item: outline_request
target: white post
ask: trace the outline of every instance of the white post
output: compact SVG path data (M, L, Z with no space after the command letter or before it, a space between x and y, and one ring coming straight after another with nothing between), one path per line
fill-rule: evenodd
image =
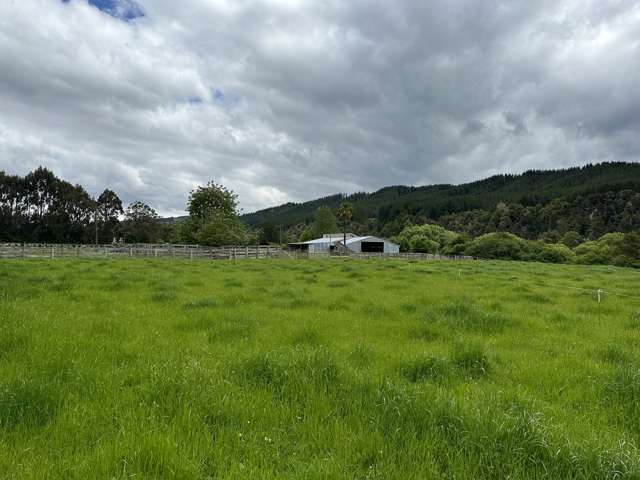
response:
M599 305L601 302L601 295L604 293L602 289L598 289L597 292L597 299Z

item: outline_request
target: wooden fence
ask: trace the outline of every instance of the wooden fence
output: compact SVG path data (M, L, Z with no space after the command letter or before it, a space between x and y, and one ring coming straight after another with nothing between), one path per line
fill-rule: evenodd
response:
M271 246L240 246L206 247L191 245L155 245L151 244L121 245L81 245L59 244L0 244L0 258L50 258L48 259L75 257L114 257L159 258L208 259L214 260L223 259L267 258L282 256L287 256L287 252L277 247Z
M338 257L362 259L402 259L427 261L432 260L471 260L475 257L463 256L454 256L420 253L317 253L313 254L296 250L287 251L275 246L240 246L206 247L191 245L151 244L120 245L116 244L100 245L40 244L0 243L0 258L38 258L101 257L168 258L221 260L256 258L290 258L295 259L329 257Z

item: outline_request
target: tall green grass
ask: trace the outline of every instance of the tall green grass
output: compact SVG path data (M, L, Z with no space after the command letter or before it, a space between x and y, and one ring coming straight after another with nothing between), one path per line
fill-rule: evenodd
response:
M426 263L382 260L363 261L346 259L249 261L87 260L9 261L0 263L0 479L218 479L272 478L425 479L640 478L640 353L640 299L607 295L601 305L585 287L634 295L640 278L637 271L606 267L555 266L497 262Z

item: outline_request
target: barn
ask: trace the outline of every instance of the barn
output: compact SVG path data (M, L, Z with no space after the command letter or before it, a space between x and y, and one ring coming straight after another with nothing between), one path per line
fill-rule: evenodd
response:
M374 236L357 236L351 233L347 233L346 238L346 248L349 252L356 253L399 253L399 245L388 240ZM289 249L307 251L313 254L326 254L335 251L344 251L344 234L326 234L321 238L315 239L304 242L289 243Z

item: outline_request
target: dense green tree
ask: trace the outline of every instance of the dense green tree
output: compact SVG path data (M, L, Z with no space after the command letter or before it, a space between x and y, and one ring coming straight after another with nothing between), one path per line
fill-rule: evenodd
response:
M204 222L199 225L195 238L197 243L201 245L213 246L236 245L245 243L246 239L246 231L243 225L234 217L218 213L213 213L208 216Z
M239 221L237 211L237 195L232 191L221 185L211 181L205 186L199 187L191 192L188 201L187 209L190 217L180 226L180 235L183 242L212 246L217 246L241 243L245 242L246 233L244 225Z
M432 224L419 225L409 226L402 230L400 234L392 239L399 244L402 251L410 251L432 253L437 253L456 240L460 235L447 230L440 226Z
M120 199L116 193L109 189L105 189L99 196L96 202L97 209L100 239L101 243L112 241L117 233L117 229L120 216L124 214L122 203Z
M158 219L159 217L155 210L142 202L138 201L129 205L125 213L125 218L120 227L120 233L126 243L154 243L159 240L162 229Z
M325 206L321 206L316 210L311 233L312 238L317 238L322 237L323 234L331 233L335 233L338 229L335 216L331 209Z
M473 240L466 249L466 254L485 259L500 259L521 260L525 258L527 254L527 246L526 241L512 234L503 232L495 232L483 235Z
M221 185L214 182L210 182L205 186L201 186L191 192L188 200L187 211L191 217L205 220L212 216L225 216L230 217L237 216L238 197L234 192Z
M577 232L572 230L566 232L561 239L561 243L570 248L574 248L582 242L583 240L582 236Z

